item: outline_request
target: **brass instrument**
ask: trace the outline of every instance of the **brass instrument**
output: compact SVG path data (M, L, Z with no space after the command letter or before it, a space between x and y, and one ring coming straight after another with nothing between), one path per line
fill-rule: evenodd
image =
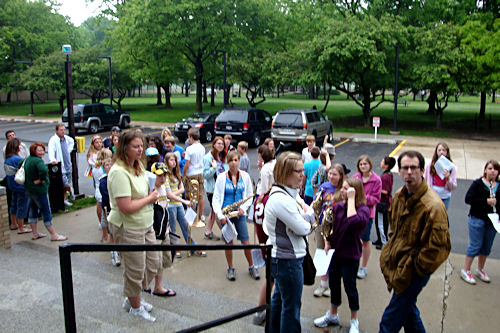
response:
M333 232L334 222L334 218L333 209L330 207L324 211L322 225L322 233L325 238L327 238L331 236Z
M238 209L242 204L255 196L255 193L251 195L223 208L221 213L229 219L233 218L238 216Z
M322 228L322 233L325 238L327 238L332 235L333 229L333 224L334 220L333 209L329 207L323 211L323 219L321 224ZM324 202L322 194L323 190L322 188L317 194L316 197L311 204L312 209L313 207L316 222L311 226L311 234L320 224L321 210Z
M193 208L193 210L197 211L198 200L199 188L199 182L195 179L191 179L190 182L190 191L189 195ZM198 228L200 228L205 227L205 223L200 220L195 220L192 226ZM189 233L191 234L190 230L189 228Z
M315 218L315 222L311 226L311 234L318 227L320 219L320 214L323 203L323 199L322 192L323 194L323 189L321 189L318 193L317 191L316 197L311 204L311 206L314 211Z

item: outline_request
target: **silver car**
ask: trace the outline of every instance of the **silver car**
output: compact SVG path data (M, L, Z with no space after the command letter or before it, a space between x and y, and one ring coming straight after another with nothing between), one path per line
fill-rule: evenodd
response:
M321 111L309 109L289 109L280 111L275 115L272 126L271 136L276 143L282 142L287 143L293 143L304 144L307 135L314 134L317 143L321 143L327 135L331 138L333 130L333 124L329 121L327 117L322 114Z

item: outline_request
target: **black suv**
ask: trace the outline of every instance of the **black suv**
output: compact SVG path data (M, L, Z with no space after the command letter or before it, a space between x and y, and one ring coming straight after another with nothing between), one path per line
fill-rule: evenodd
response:
M236 141L246 140L252 146L257 147L261 142L262 138L270 137L271 132L272 116L267 112L263 110L251 108L232 108L222 110L215 122L215 131L216 135L223 136L230 133Z
M110 128L113 126L118 126L123 129L129 127L130 121L130 114L115 109L111 106L100 103L88 103L86 104L78 104L73 106L75 123L75 132L82 128L93 134L97 133L99 129ZM68 126L68 110L66 108L62 116L62 121L67 128Z

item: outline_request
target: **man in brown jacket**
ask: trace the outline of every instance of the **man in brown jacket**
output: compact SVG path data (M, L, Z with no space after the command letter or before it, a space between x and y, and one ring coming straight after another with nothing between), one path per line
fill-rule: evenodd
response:
M390 221L390 239L383 248L380 259L381 269L387 284L389 291L394 290L393 295L381 319L379 332L399 332L403 326L406 332L425 332L416 303L419 294L428 281L431 274L447 259L451 247L447 212L444 205L439 197L427 184L423 177L425 161L422 155L415 151L406 151L399 156L398 161L399 173L405 184L395 195L392 202L392 209Z

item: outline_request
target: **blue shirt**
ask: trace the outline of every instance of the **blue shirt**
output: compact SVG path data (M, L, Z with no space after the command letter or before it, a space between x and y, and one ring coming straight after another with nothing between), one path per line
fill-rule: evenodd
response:
M226 177L224 196L222 207L223 208L239 200L243 199L243 194L245 190L245 189L242 177L241 176L237 183L235 187L233 183L233 182Z
M314 174L318 169L320 164L321 163L319 159L314 159L310 161L305 163L304 166L305 171L304 172L306 176L306 180L305 193L304 193L306 196L313 197L314 193L313 187L311 181L312 178Z

